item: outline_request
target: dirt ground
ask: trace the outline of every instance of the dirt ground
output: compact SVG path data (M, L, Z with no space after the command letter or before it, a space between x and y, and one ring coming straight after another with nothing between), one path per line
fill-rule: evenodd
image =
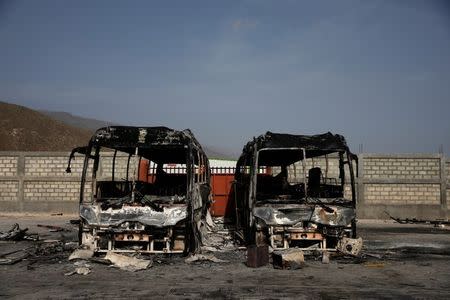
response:
M245 266L245 250L215 252L215 256L228 261L227 263L198 262L188 265L181 256L152 256L153 266L145 271L128 272L105 265L90 262L91 274L63 276L74 269L74 264L66 259L71 251L59 251L49 248L38 256L31 256L13 265L0 265L0 298L34 299L89 298L164 298L168 299L177 298L276 299L346 299L351 298L378 299L382 298L391 299L405 298L418 299L450 299L450 227L438 228L431 225L406 225L385 221L360 220L358 224L359 234L364 240L364 256L360 259L331 258L329 265L308 256L304 268L293 270L277 270L270 265L255 269ZM9 215L0 217L0 231L6 231L15 223L19 223L21 228L29 227L29 232L39 233L41 241L0 242L0 255L13 251L30 247L31 251L44 240L57 239L65 242L76 241L78 229L67 221L77 216L31 216ZM49 232L49 228L37 227L38 224L62 226L69 231Z

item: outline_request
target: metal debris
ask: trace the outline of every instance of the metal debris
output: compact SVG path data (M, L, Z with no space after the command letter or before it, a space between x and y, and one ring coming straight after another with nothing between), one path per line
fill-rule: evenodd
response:
M195 254L185 259L185 262L188 263L192 263L198 261L210 261L216 263L224 263L228 262L228 261L220 259L211 254Z
M13 250L5 253L0 254L0 264L9 265L17 263L25 259L29 259L30 263L28 267L38 261L47 260L62 259L65 254L62 252L66 251L63 242L56 240L44 240L36 243L31 246L25 248Z
M236 246L235 246L231 236L228 232L224 233L212 232L207 232L207 233L203 235L204 239L203 241L203 245L200 249L212 252L220 252L236 250Z
M344 237L338 242L337 249L338 251L346 255L357 256L359 256L361 252L363 244L363 242L362 238L355 239Z
M327 251L323 251L322 256L322 263L325 264L329 264L330 262L330 253Z
M84 261L79 261L81 262L76 262L74 265L76 266L75 270L72 271L64 274L66 276L70 276L75 274L82 275L86 275L92 272L91 271L90 267L92 267Z
M91 257L89 260L90 262L95 263L106 265L110 265L112 264L111 261L103 258L97 257Z
M49 232L54 232L71 231L67 229L59 226L49 225L47 225L37 224L37 227L40 227L49 229Z
M94 256L94 251L90 249L75 249L69 257L68 260L70 261L78 259L88 259Z
M281 269L298 269L303 268L305 264L304 255L303 251L295 248L290 248L290 249L278 251L274 251L272 254L274 268Z
M148 260L140 259L133 257L122 255L110 251L106 253L105 259L111 261L111 262L114 266L123 270L129 271L133 272L146 269L152 266L152 261Z
M267 265L269 262L269 248L267 245L261 246L252 245L247 248L247 266L255 268Z
M38 244L37 244L35 249L34 254L38 256L51 256L55 254L64 252L64 246L62 241L58 240L45 240Z
M10 255L13 253L6 255L1 255L0 261L0 265L11 265L21 261L26 258L30 256L30 253L27 252L22 252L24 250L22 248L21 250L15 251L14 255ZM19 251L23 253L16 254L18 253Z
M79 244L76 242L68 242L64 243L63 247L65 251L72 251L78 248Z
M214 252L221 252L232 251L237 249L236 245L234 244L233 231L227 228L223 217L220 217L212 219L208 211L206 218L206 226L203 226L202 236L203 236L201 249L205 251Z
M389 216L389 218L401 224L430 224L435 226L436 227L443 227L446 225L450 225L450 220L448 219L443 219L429 220L413 218L407 218L403 219L394 217L390 215L387 211L384 211L385 214Z
M22 229L20 229L19 223L15 223L9 231L4 232L0 232L0 240L7 241L31 240L35 241L39 239L37 234L27 234L28 228Z

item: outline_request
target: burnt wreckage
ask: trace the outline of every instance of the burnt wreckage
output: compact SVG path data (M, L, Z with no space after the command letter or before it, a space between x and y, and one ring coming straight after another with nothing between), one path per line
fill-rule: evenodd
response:
M85 155L81 181L80 198L80 227L79 236L80 242L98 252L114 251L119 252L168 253L191 253L197 251L201 244L201 228L208 209L210 192L210 172L208 158L190 130L178 131L163 127L141 127L111 126L97 130L89 142L88 146L73 149L69 159L68 172L70 172L70 164L76 151ZM92 194L85 192L91 186ZM88 183L88 178L92 172L92 180Z
M235 178L235 194L237 227L248 245L269 245L275 250L292 248L327 250L332 251L339 250L347 254L357 255L362 245L361 239L356 239L356 204L354 167L357 163L357 156L351 153L343 136L329 133L311 136L282 134L268 132L247 143L237 163Z

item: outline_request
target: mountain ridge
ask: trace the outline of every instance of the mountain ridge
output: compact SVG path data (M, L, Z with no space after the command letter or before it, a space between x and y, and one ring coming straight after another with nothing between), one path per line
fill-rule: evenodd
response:
M89 140L92 134L90 130L74 127L49 117L39 112L23 106L0 101L0 151L69 151L74 147L86 144Z
M0 151L68 151L77 146L81 146L86 144L94 132L99 128L109 126L121 126L121 124L112 122L79 116L68 112L62 111L35 110L20 105L0 101ZM236 159L234 154L228 154L211 146L203 145L204 150L209 158L232 160Z

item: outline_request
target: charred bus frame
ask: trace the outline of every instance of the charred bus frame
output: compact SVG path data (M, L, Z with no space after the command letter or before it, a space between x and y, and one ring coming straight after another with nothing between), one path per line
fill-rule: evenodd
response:
M360 250L361 243L355 243L356 233L356 201L355 178L353 163L357 163L357 156L351 153L343 136L329 133L318 135L294 135L268 132L247 143L237 163L235 178L236 226L247 244L270 245L274 250L295 247L302 249L334 250L338 249L353 254ZM338 179L329 176L329 163L332 158L338 161ZM314 160L321 160L324 173L320 167L314 166ZM346 186L351 197L344 195ZM346 178L345 172L346 166L349 174ZM307 160L311 165L307 167Z
M85 156L81 180L80 199L80 228L79 235L80 243L84 244L98 252L113 251L118 252L165 253L191 253L198 250L202 242L201 231L210 201L210 172L208 158L190 130L178 131L164 127L145 127L112 126L98 129L86 147L73 148L66 171L70 172L70 163L77 151ZM110 178L103 173L102 178L98 178L100 160L112 157ZM125 178L117 178L119 152L126 162ZM90 167L92 165L91 196L85 193Z

